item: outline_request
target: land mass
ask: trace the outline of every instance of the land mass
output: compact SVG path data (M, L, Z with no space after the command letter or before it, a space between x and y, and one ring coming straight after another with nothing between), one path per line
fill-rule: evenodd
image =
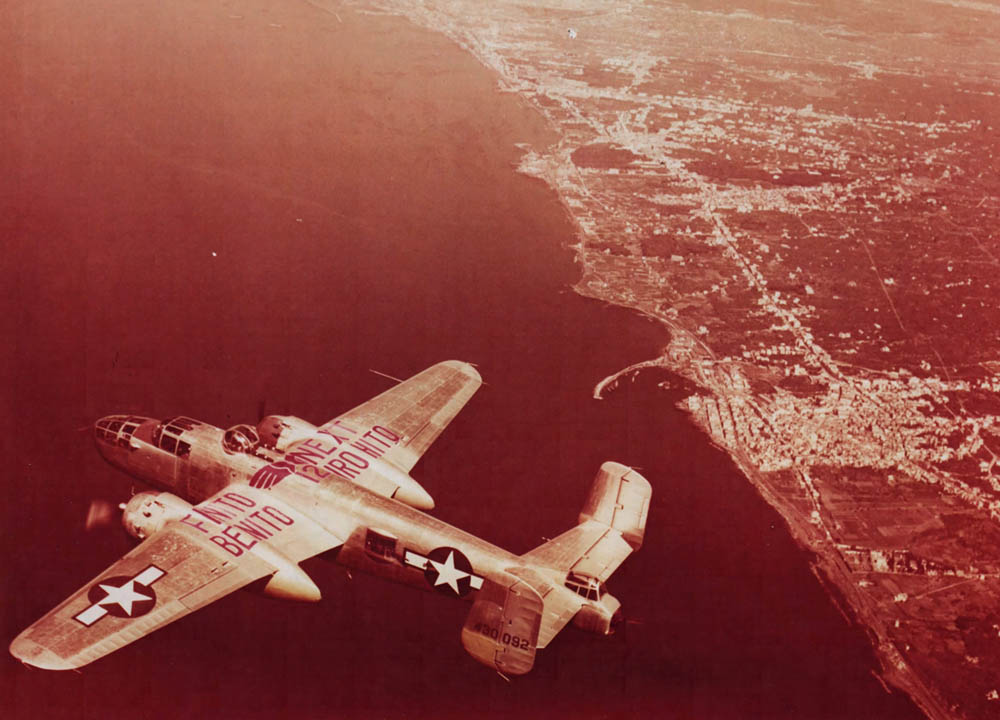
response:
M697 424L733 459L814 557L815 570L845 612L868 628L887 682L908 692L931 718L980 718L1000 711L1000 321L996 298L1000 130L992 124L1000 114L1000 9L982 2L851 0L831 6L750 0L739 10L722 1L541 3L387 0L354 4L370 11L398 13L449 36L498 74L500 86L543 112L561 140L547 148L526 147L520 169L551 184L578 229L579 294L637 310L669 327L670 341L660 358L644 359L626 373L654 364L680 374L697 388L681 403ZM616 383L613 376L597 387L597 396Z

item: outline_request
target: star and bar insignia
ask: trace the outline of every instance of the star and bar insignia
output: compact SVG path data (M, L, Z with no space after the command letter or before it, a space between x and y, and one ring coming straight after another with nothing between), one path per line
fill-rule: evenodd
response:
M467 557L457 549L446 547L433 549L426 557L410 550L405 551L405 564L423 570L428 584L436 590L445 594L453 593L459 596L466 596L472 589L479 590L483 584L483 578L475 574L473 567Z
M91 605L73 618L85 626L89 627L107 615L123 618L134 618L148 613L156 604L156 595L151 586L167 573L154 565L150 565L139 573L132 577L122 576L109 577L96 583L90 588L88 595Z

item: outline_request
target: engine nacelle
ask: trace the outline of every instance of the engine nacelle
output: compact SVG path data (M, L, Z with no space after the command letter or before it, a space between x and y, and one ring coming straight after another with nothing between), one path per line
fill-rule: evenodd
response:
M302 602L318 602L322 597L319 589L308 575L299 566L289 564L289 566L278 570L263 586L262 591L265 595L278 599Z
M265 543L259 543L254 546L253 554L275 569L273 575L250 587L268 596L284 600L290 600L302 602L318 602L321 598L321 593L318 587L299 565L286 557Z
M263 446L284 453L290 445L298 441L306 439L316 433L317 427L299 418L292 416L285 416L271 415L263 418L257 425L257 433Z
M597 602L589 602L582 607L573 618L572 623L577 627L585 631L603 635L609 635L614 633L616 626L621 622L620 601L610 594L606 594Z
M122 522L127 532L137 539L142 540L150 536L161 529L169 520L182 518L190 512L192 506L181 498L166 492L142 492L134 495L125 505L123 509Z

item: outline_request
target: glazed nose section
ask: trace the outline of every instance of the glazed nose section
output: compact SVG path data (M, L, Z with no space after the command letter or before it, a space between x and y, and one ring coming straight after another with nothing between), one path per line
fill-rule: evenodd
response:
M157 423L154 419L128 415L111 415L98 419L94 425L94 435L96 444L99 451L109 461L115 462L119 460L128 452L133 435L140 436L148 433L149 428Z
M117 437L124 420L124 416L116 415L112 415L101 418L94 423L94 436L98 448L103 453L106 448L110 446L114 446L117 442Z
M95 422L94 431L95 445L103 458L114 465L119 466L124 451L118 447L118 433L121 427L123 418L115 415L104 417Z

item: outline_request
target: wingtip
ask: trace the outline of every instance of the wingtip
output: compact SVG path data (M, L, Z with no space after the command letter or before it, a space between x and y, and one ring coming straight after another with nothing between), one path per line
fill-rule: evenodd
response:
M26 637L23 633L12 641L9 647L10 653L24 664L46 670L72 670L80 665L58 655L51 650Z
M440 364L452 368L461 372L471 379L479 383L482 383L482 378L475 366L467 362L456 360L450 360Z
M651 484L648 479L632 467L615 461L605 461L601 467L601 471L610 475L625 478L650 491L652 490Z

